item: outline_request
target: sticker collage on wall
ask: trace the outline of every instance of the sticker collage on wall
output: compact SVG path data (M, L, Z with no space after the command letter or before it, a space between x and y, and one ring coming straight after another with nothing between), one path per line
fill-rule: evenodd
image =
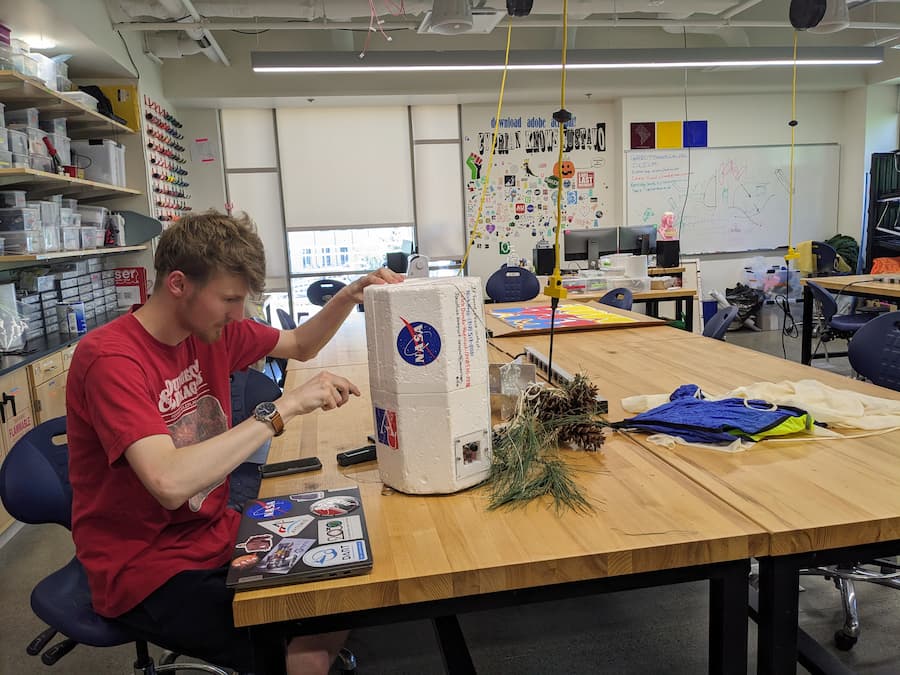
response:
M541 242L552 242L555 236L557 187L562 197L562 229L587 229L615 225L609 221L611 168L608 164L606 124L597 113L586 115L577 111L565 129L563 161L559 162L559 128L550 113L540 115L505 112L501 118L489 181L485 192L485 185L495 122L493 111L484 108L464 122L464 169L467 240L475 239L470 255L470 274L487 276L503 264L531 263L533 249ZM475 221L484 190L484 202L477 227Z

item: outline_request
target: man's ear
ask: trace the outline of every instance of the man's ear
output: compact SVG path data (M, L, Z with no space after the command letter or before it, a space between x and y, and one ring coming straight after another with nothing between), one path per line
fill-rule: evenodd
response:
M164 281L164 286L169 293L174 297L179 298L183 297L188 293L190 281L183 272L178 269L167 274Z

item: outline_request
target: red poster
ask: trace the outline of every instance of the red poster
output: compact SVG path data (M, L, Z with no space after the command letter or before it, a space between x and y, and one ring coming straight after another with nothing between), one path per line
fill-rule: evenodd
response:
M638 122L630 124L631 132L631 149L654 149L656 146L656 131L654 122Z

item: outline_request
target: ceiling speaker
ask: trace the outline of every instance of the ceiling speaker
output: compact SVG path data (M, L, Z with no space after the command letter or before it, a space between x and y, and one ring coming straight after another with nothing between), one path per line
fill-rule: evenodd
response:
M822 19L817 25L809 29L811 33L830 33L839 31L848 27L850 23L849 9L846 0L826 0L826 10Z
M447 35L451 35L469 32L473 26L472 8L469 0L434 0L433 8L430 19L431 27L430 32Z
M827 0L791 0L789 10L789 17L791 25L798 30L806 30L816 26L821 22L825 15L827 7Z

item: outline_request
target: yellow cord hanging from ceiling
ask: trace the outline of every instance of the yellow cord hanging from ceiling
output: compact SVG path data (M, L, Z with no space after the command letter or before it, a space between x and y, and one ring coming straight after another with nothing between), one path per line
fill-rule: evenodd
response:
M792 232L793 216L794 188L794 162L795 140L795 132L797 124L796 113L797 71L797 59L798 31L795 30L794 34L793 49L793 67L791 101L791 119L789 123L791 130L790 159L789 166L789 201L788 224L788 250L783 259L787 261L799 258L799 254L793 246Z
M565 108L567 45L567 8L568 0L563 0L563 22L562 45L560 109L553 116L558 123L559 133L559 148L555 174L557 179L556 196L556 222L554 248L555 256L553 273L548 278L543 294L552 299L554 311L559 300L567 297L567 291L562 285L560 266L560 249L559 242L562 225L563 171L563 154L565 139L565 125L571 119L571 115Z
M508 23L508 29L504 64L495 122L487 165L479 202L473 223L471 232L461 264L459 274L464 274L468 258L475 241L480 235L479 227L487 190L489 183L493 161L499 130L505 86L507 76L511 41L512 19Z

